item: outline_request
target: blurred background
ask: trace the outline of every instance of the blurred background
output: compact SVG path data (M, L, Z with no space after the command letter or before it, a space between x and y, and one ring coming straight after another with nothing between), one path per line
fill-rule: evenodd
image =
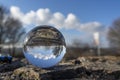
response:
M67 50L67 52L64 58L65 60L74 59L75 59L81 56L103 56L107 55L120 56L120 33L119 35L120 29L120 18L118 17L115 19L112 18L112 22L106 27L104 28L103 29L104 25L102 25L97 22L83 24L79 24L79 20L75 18L77 18L74 14L70 13L65 20L65 24L63 25L61 25L62 23L61 24L57 22L53 23L54 21L53 22L45 23L44 18L46 18L48 21L49 19L48 17L43 17L43 22L41 17L42 11L45 16L49 16L50 15L45 13L48 12L49 14L50 10L48 9L41 9L36 12L36 13L40 11L40 18L35 25L33 24L35 23L29 24L29 23L33 22L33 20L37 21L30 16L35 14L35 11L32 11L28 13L27 12L23 14L22 13L18 7L14 6L10 7L11 6L7 3L9 5L5 6L1 4L0 7L0 53L3 54L9 54L14 57L24 58L23 51L23 44L24 38L27 32L31 30L34 27L30 27L33 26L41 25L45 24L54 26L62 32L65 37L67 45L66 44ZM60 16L54 19L57 19L63 16L62 14L58 12L57 14L57 12L53 14L54 18L56 16ZM79 27L80 29L80 33L76 32L77 31L73 29L76 27ZM71 29L75 31L68 31L68 26L70 26L70 30ZM59 28L60 26L66 26L64 30L64 27L63 29ZM6 2L2 1L0 1L4 4ZM87 36L86 37L83 33L87 34ZM24 19L21 15L26 18ZM31 18L27 18L29 16ZM27 28L25 27L26 25L27 27ZM9 6L10 8L7 7ZM14 14L12 13L15 12ZM17 14L17 19L16 17ZM36 24L39 23L41 24ZM85 31L83 30L86 29ZM90 31L93 30L95 31ZM74 34L76 33L77 35ZM17 5L17 2L16 3ZM53 25L54 24L56 25ZM94 28L96 29L93 29ZM72 32L74 33L71 33ZM75 36L77 37L74 37Z

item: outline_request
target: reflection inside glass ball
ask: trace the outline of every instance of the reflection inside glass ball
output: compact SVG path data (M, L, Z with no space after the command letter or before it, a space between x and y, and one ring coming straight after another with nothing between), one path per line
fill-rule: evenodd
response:
M27 58L29 62L38 67L42 68L46 68L54 66L56 64L61 61L64 56L66 52L66 47L65 40L62 34L55 28L50 26L45 25L43 26L39 26L30 31L27 35L24 42L24 54L26 58Z

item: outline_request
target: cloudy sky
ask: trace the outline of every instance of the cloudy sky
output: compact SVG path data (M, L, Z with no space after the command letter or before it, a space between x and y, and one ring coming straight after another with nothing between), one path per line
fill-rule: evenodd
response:
M100 0L102 1L94 0L54 0L0 0L0 4L1 4L7 7L10 11L11 15L15 18L20 20L23 24L23 25L26 29L26 31L28 31L36 26L41 25L50 25L55 27L60 30L63 34L66 40L67 45L68 44L70 44L74 41L73 40L77 39L83 42L92 43L93 43L93 33L98 32L100 33L100 36L101 46L107 46L107 38L106 40L107 31L109 27L115 19L119 18L120 16L120 9L119 11L120 5L119 6L120 1L118 0L115 1L111 0L104 0L106 1Z

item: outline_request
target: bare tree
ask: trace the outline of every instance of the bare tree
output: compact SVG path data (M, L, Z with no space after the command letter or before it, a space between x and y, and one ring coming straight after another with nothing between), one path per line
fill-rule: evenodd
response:
M8 10L2 6L0 6L0 44L10 44L10 43L14 45L16 43L17 43L25 32L24 28L22 26L21 22L18 20L13 18L10 14Z
M113 22L113 23L110 27L108 33L108 39L111 47L118 48L120 48L120 18L116 20Z

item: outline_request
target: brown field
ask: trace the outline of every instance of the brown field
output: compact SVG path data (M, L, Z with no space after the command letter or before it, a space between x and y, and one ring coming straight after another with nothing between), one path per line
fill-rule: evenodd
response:
M0 80L33 80L120 80L120 57L118 56L97 56L91 57L93 56L89 56L85 57L78 57L77 59L65 60L62 61L57 65L48 69L44 69L38 68L28 63L26 59L22 58L23 59L14 58L12 63L11 64L3 63L0 64Z

